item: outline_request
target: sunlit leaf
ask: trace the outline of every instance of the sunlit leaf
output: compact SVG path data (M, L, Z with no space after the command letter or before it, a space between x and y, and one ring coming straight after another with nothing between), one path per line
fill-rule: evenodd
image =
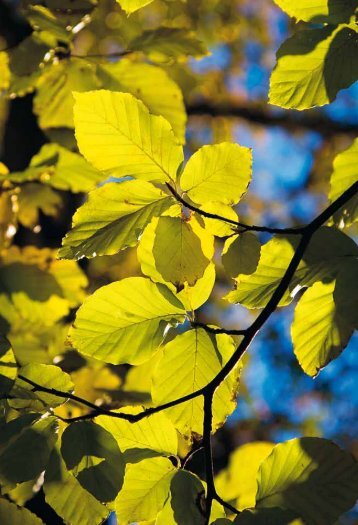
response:
M110 170L112 175L121 176L131 175L146 180L163 182L175 179L177 170L183 159L182 147L178 144L169 123L163 117L152 115L140 100L127 93L113 92L101 90L100 91L74 94L76 100L74 115L77 141L81 153L97 168L103 170Z
M99 82L96 76L94 65L86 61L74 58L71 58L54 63L41 77L37 85L37 92L34 98L34 112L38 117L38 121L41 128L73 127L73 107L74 103L73 92L80 92L87 91L99 87Z
M213 219L202 216L201 219L205 225L205 229L213 235L218 237L222 237L231 236L233 233L233 229L235 226L229 223L224 222L223 220ZM200 209L206 212L218 215L226 218L232 221L238 221L238 217L236 212L230 205L224 204L221 202L213 201L209 201L204 204L200 206Z
M172 423L166 416L164 412L159 412L134 423L129 422L124 420L102 415L96 418L96 422L113 435L116 440L121 451L123 452L126 463L135 463L143 459L162 455L164 456L177 455L178 449L178 440L176 431ZM117 412L124 412L128 414L135 414L140 413L143 409L139 407L124 407Z
M156 115L162 115L171 125L173 130L180 142L185 142L185 135L186 113L182 94L178 86L166 73L163 69L144 63L133 63L132 61L123 59L115 63L100 64L97 71L99 77L103 82L103 87L110 90L126 92L130 93L142 101L148 108L150 112Z
M31 513L28 509L24 508L20 508L16 505L3 498L0 498L0 522L5 525L43 525L43 522L35 514Z
M14 354L10 343L4 336L0 335L0 394L1 396L5 395L9 393L13 385L17 375L18 368Z
M124 460L121 452L114 437L102 427L92 422L83 421L81 422L73 423L66 428L62 436L62 441L61 452L67 467L73 474L82 486L100 501L104 502L114 500L118 493L123 483L124 475Z
M3 52L0 52L0 91L6 90L9 87L11 75L9 67L9 61L7 53Z
M44 490L46 501L65 522L71 525L98 525L102 523L109 514L109 510L98 502L96 498L83 488L73 475L68 470L57 449L54 449L50 459L49 465L46 470L45 477Z
M329 197L330 202L334 201L358 179L358 139L355 139L351 146L335 157L333 164L333 171L331 175ZM332 216L335 224L340 227L348 226L357 220L358 220L358 196L355 195L342 207Z
M123 487L116 500L116 513L119 523L129 523L144 520L150 520L155 518L160 510L162 510L168 498L170 489L171 481L176 471L170 460L161 457L143 460L139 463L127 465L125 475Z
M232 338L223 334L215 336L210 335L202 329L194 329L179 335L163 347L163 356L159 362L154 373L152 393L154 403L158 405L184 396L200 389L208 384L222 368L234 351L234 344ZM166 414L170 418L181 433L189 435L193 432L200 435L203 431L203 397L201 396L166 410ZM236 404L236 395L238 387L238 370L236 368L220 386L214 395L213 406L213 428L216 429L222 425L226 418L233 410Z
M314 2L311 0L302 0L298 3L293 0L275 0L275 3L290 16L302 21L317 23L335 23L348 22L354 13L357 6L355 0L315 0Z
M47 407L55 407L65 402L66 398L60 398L54 394L46 393L37 390L30 384L21 378L17 378L14 386L10 394L16 399L12 399L8 402L13 408L20 409L28 408L40 412L49 408ZM63 392L72 393L74 386L69 375L56 366L43 364L29 364L19 369L18 373L25 378L37 384L46 388L59 390Z
M39 214L40 210L43 214L54 217L57 216L62 205L62 197L48 186L36 183L28 183L22 187L18 197L18 207L19 205L18 217L19 221L25 226L29 228L34 228L39 222L40 218Z
M335 280L327 283L317 282L309 289L305 293L296 306L294 320L292 324L291 331L295 355L304 371L313 377L332 360L338 357L348 343L355 328L358 328L358 297L352 291L358 278L358 261L353 261L349 264L345 264Z
M295 518L295 514L291 511L277 507L275 508L267 508L246 510L236 517L234 521L234 525L303 525L302 521Z
M154 0L117 0L117 1L124 10L129 14L130 14L147 5L149 4Z
M222 143L216 145L204 146L195 153L188 161L180 178L180 186L194 202L201 204L215 200L227 204L236 204L240 199L247 189L251 176L252 155L250 149L233 143Z
M289 288L280 301L280 307L291 302L293 297L300 287L311 286L314 282L329 278L333 279L340 269L342 262L356 256L358 252L357 246L350 238L334 228L322 227L315 233L293 278L290 283ZM250 275L240 274L237 280L237 289L229 293L226 297L230 302L239 303L249 308L261 308L265 306L281 280L292 258L298 242L297 236L273 237L273 238L261 247L261 255L256 271Z
M99 289L87 299L77 313L75 324L71 332L71 337L74 345L82 353L104 361L116 364L124 363L139 364L150 358L162 341L164 330L168 323L183 321L184 309L177 299L163 286L154 284L150 280L139 277L132 277L108 285Z
M236 449L230 456L228 467L220 472L215 480L216 488L221 497L228 501L232 501L234 506L238 509L241 510L255 506L257 485L256 479L258 470L262 462L272 451L274 444L267 442L252 442L244 445Z
M349 87L358 77L357 43L357 35L355 25L330 26L297 32L284 43L277 52L277 64L271 75L270 90L270 103L286 108L305 109L316 106L321 106L332 102L336 97L339 90Z
M59 252L59 257L70 258L92 257L96 255L115 254L120 250L136 244L144 228L153 216L159 215L170 206L171 200L166 194L146 181L133 180L120 183L109 183L95 190L89 194L89 199L76 213L73 218L73 227L63 240L63 246Z
M261 465L258 475L258 488L256 500L259 507L280 507L290 509L298 513L308 523L314 525L333 524L342 513L348 510L354 505L357 495L358 473L358 465L352 456L330 441L319 438L302 438L292 440L276 445L273 451Z

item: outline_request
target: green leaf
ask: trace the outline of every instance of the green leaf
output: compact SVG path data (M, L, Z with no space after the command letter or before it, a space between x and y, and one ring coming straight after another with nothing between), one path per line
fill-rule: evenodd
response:
M25 415L2 426L1 430L0 463L0 479L1 483L12 485L36 478L46 467L51 451L57 439L57 433L58 427L56 417L48 416L36 420Z
M37 85L37 92L34 98L34 112L38 117L38 123L42 129L64 127L68 127L73 128L73 108L74 104L73 91L80 92L96 89L100 85L96 75L95 66L87 61L74 58L70 59L62 60L48 68L42 76Z
M334 23L348 22L355 11L357 6L355 0L315 0L314 2L311 0L302 0L298 3L293 0L275 0L275 3L290 16L294 17L298 20L302 20L306 22L321 23Z
M309 525L333 524L338 517L353 506L357 496L358 474L358 465L353 457L330 441L318 438L302 438L288 441L277 445L269 456L261 465L258 476L257 507L280 507L290 509L298 513Z
M25 508L20 508L16 505L6 500L7 499L0 498L0 522L4 525L43 525L43 522L35 515Z
M236 278L241 274L249 275L255 272L259 263L261 247L259 240L254 234L249 232L238 235L234 235L226 240L224 246L222 253L222 263L227 274L232 278Z
M116 440L120 449L123 453L124 457L126 463L135 463L144 459L162 455L167 456L175 456L178 452L178 439L176 431L173 425L163 412L148 416L137 422L133 423L108 416L98 416L95 421L111 434ZM117 411L121 413L134 414L140 413L143 409L139 407L124 407Z
M197 58L201 58L209 53L204 43L199 40L194 32L189 31L185 29L163 27L153 30L148 30L144 32L129 43L129 49L136 51L143 51L150 60L159 63L165 62L170 63L175 60L189 56Z
M214 252L213 237L207 234L204 229L200 228L195 219L187 221L179 217L162 216L153 220L144 231L138 247L138 257L141 264L142 272L157 281L167 283L172 283L177 291L182 290L186 284L192 287L204 274L205 270L209 264Z
M358 297L353 291L358 278L358 261L353 261L349 264L345 264L335 280L327 283L318 282L305 292L295 308L294 320L291 327L291 332L295 355L304 371L313 377L317 375L319 371L331 361L339 356L348 343L353 333L354 329L358 327Z
M110 255L128 247L136 244L146 225L153 216L159 215L171 205L171 199L165 193L146 181L131 180L120 183L108 183L90 193L88 201L78 209L74 216L72 229L63 240L63 246L59 252L59 257L70 258L92 257L96 255Z
M27 19L35 31L44 32L50 39L52 36L55 46L59 40L59 42L70 42L72 36L72 32L64 27L52 12L50 9L40 5L29 5L25 12Z
M107 502L114 500L122 486L124 477L124 459L122 454L114 437L102 427L92 422L83 421L81 422L73 423L65 429L62 438L61 452L68 470L70 470L82 486L100 501Z
M329 26L317 29L298 31L281 46L277 53L277 64L271 75L269 98L270 103L288 109L292 108L301 110L316 106L321 106L332 102L336 97L339 90L349 87L358 78L357 41L356 27L352 24L349 26L343 25L335 27Z
M295 514L291 511L282 509L277 507L278 508L266 508L260 509L246 510L236 517L234 521L234 525L303 525L302 521L295 519Z
M201 220L205 226L205 229L210 233L218 237L222 237L231 236L233 233L234 226L221 220L208 218L200 215L196 214L197 220ZM225 204L221 202L214 201L210 201L200 206L200 209L206 212L214 214L219 215L228 219L232 221L238 221L238 216L234 209L229 205Z
M70 525L99 525L108 517L109 511L105 506L100 504L88 491L83 488L72 474L68 470L57 449L54 449L47 469L45 475L44 491L46 501L64 521Z
M3 396L9 393L13 385L16 378L18 369L15 357L10 343L4 336L0 335L0 396Z
M33 386L22 379L18 378L10 394L16 398L8 401L11 407L17 409L31 409L39 412L46 410L50 407L55 407L63 404L66 400L55 395L35 390ZM29 380L46 388L53 388L65 392L72 393L74 386L69 375L61 370L59 367L53 365L39 364L29 364L19 369L19 374Z
M110 170L111 175L122 176L130 175L149 181L159 181L163 182L175 179L177 170L183 160L183 153L182 148L177 142L169 123L163 117L151 115L144 104L128 93L113 92L102 90L96 92L80 93L75 93L75 102L74 115L77 141L81 153L97 168L101 170Z
M200 389L210 382L222 368L234 352L234 344L232 338L224 334L211 336L202 329L194 329L177 336L163 348L163 354L154 372L152 394L154 404L158 405L181 397ZM203 428L203 398L200 396L191 400L166 410L166 414L173 422L176 427L182 434L189 435L193 432L202 436ZM220 385L215 394L213 402L213 429L215 430L222 425L228 415L232 413L236 405L236 395L238 387L239 367Z
M157 525L205 525L205 489L200 479L190 472L184 470L180 470L176 472L171 481L170 488L170 495L163 509L159 514L155 523Z
M252 156L250 149L233 143L224 142L224 143L202 147L189 159L180 178L180 187L185 191L192 201L201 204L215 200L227 204L236 204L246 191L251 178Z
M0 52L0 91L6 90L9 87L10 83L11 73L9 67L9 59L7 53L4 52Z
M330 180L330 190L328 195L330 202L334 201L358 179L358 139L355 139L351 146L335 157L333 164L333 171ZM350 226L354 222L358 220L358 196L355 195L333 215L333 220L336 225L340 227Z
M48 186L36 183L28 183L21 187L21 190L18 196L18 219L26 228L33 228L40 222L40 210L44 215L55 217L57 216L62 205L62 197Z
M177 84L171 79L163 69L144 63L134 63L129 60L123 59L115 63L108 63L99 65L97 71L98 76L102 80L104 88L113 91L117 91L128 92L142 101L148 108L151 113L155 115L162 115L171 125L176 136L181 143L185 143L185 135L186 115L185 108L181 91Z
M117 1L120 5L127 13L128 14L130 14L147 5L151 3L154 0L117 0Z
M139 277L131 277L110 284L99 289L85 301L78 311L74 325L70 333L74 345L79 352L113 364L127 363L139 364L150 358L159 346L163 338L164 330L168 323L182 322L185 312L181 304L164 286L155 284L147 279Z
M69 190L75 193L82 192L87 192L93 189L99 182L103 181L104 177L102 173L91 166L83 157L56 144L45 144L36 155L32 157L29 167L24 172L15 172L7 174L0 174L0 180L7 180L14 183L23 183L29 181L39 181L56 189L63 190Z
M249 308L262 308L266 305L282 278L292 258L298 242L297 236L277 236L268 241L261 249L261 255L256 271L250 275L240 274L237 280L237 289L229 293L226 298L229 302L238 303ZM352 239L334 228L322 227L315 233L293 279L291 280L288 291L284 294L279 306L284 306L290 303L299 289L305 286L311 286L314 282L329 278L333 279L337 274L341 266L342 262L356 256L358 252L357 246Z
M146 459L138 463L127 465L125 474L124 485L116 500L116 513L119 523L130 523L134 522L154 519L163 508L168 498L169 494L171 481L177 471L169 459L159 458Z
M231 501L235 507L239 510L255 506L257 485L256 478L258 470L262 462L272 451L274 444L267 442L250 442L238 448L230 455L228 467L220 472L215 480L216 489L221 496L227 501Z

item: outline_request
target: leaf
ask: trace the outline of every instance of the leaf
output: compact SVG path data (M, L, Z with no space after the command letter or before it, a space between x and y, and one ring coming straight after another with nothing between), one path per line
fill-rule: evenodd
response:
M293 0L275 0L275 3L290 16L294 17L298 20L302 20L306 22L321 23L334 23L348 22L355 11L356 5L355 0L315 0L313 3L312 0L302 0L298 3Z
M105 506L100 504L89 492L83 488L72 474L68 470L57 449L54 449L50 459L50 462L45 474L44 492L46 501L65 522L70 525L99 525L108 517L109 511Z
M222 237L231 236L235 227L231 224L217 219L213 219L202 216L200 218L205 225L205 229L210 233L218 237ZM237 214L232 207L226 204L219 202L214 201L210 201L199 207L206 212L222 216L232 221L238 221L238 217ZM198 215L197 217L198 221L199 219Z
M95 421L111 434L116 440L120 449L123 453L126 463L136 463L144 459L162 455L164 456L177 455L178 451L178 439L176 431L173 425L162 411L144 418L134 423L108 416L98 416ZM124 407L117 411L121 413L134 414L140 413L143 409L139 407Z
M111 175L122 176L129 175L150 181L164 182L175 179L177 170L183 160L183 154L182 147L177 143L170 125L163 117L151 115L143 103L128 93L123 93L100 90L95 92L82 93L75 93L75 102L74 115L77 141L80 150L87 160L100 170L111 170Z
M15 357L10 343L4 336L0 335L0 396L3 396L9 393L13 385L16 378L18 369Z
M100 501L107 502L114 500L122 486L124 477L124 461L123 456L114 437L102 427L92 422L83 421L81 422L73 423L66 428L63 434L62 439L61 453L66 464L67 469L71 471L78 481L83 487Z
M4 52L0 52L0 91L5 91L3 90L9 89L8 88L10 84L11 73L9 67L9 59L7 53Z
M183 290L185 284L192 286L203 276L213 254L213 238L197 225L196 221L187 221L179 217L167 217L163 216L154 219L144 232L141 238L138 250L138 256L143 273L160 282L172 283L177 291Z
M33 228L39 223L40 219L39 211L41 211L44 215L55 217L57 216L62 205L62 200L61 196L49 187L47 186L36 183L27 183L22 187L18 197L18 204L19 208L18 213L18 219L26 228Z
M325 366L331 361L339 356L349 341L354 329L358 327L358 297L352 292L358 277L358 262L353 260L350 264L345 264L335 280L328 283L317 282L308 290L304 294L296 306L294 318L291 328L291 332L295 355L304 371L314 377Z
M190 472L184 470L180 470L176 472L171 481L170 488L170 495L163 509L159 514L155 523L157 525L205 525L205 514L204 510L205 500L205 489L200 479Z
M24 508L20 508L15 504L10 502L3 498L0 498L0 522L4 525L43 525L43 522L35 514L31 513L28 509Z
M171 125L176 136L181 143L185 143L185 136L186 114L182 93L179 87L167 74L163 69L144 63L134 63L129 60L123 59L115 63L108 63L99 65L97 71L98 76L102 80L104 88L113 91L119 91L131 93L134 96L142 101L152 114L157 115L162 115Z
M248 232L233 236L225 241L224 247L222 253L222 263L227 274L231 277L236 278L241 274L249 275L255 272L259 263L260 257L261 245L255 234Z
M146 459L137 464L127 465L125 474L124 485L116 500L116 514L119 524L130 523L138 521L154 519L165 504L169 495L171 481L176 471L169 459L159 458Z
M358 179L358 139L355 139L351 146L336 156L333 163L333 171L330 180L330 190L328 195L330 202L334 201ZM358 220L358 196L355 195L333 215L333 220L336 225L340 227L350 226L354 222Z
M0 180L7 180L13 183L23 183L29 181L39 181L52 187L61 190L69 190L75 193L82 192L87 192L93 189L99 182L103 181L104 177L102 173L91 166L82 156L72 152L57 144L45 144L36 155L32 157L29 167L24 172L15 172L8 174L0 175Z
M117 1L120 5L127 13L128 14L130 14L147 5L151 3L152 3L153 0L117 0Z
M333 524L338 517L353 506L357 497L358 469L357 463L350 454L342 450L331 441L319 438L303 438L291 440L277 445L273 451L261 465L258 476L257 507L280 507L290 509L298 513L309 525Z
M35 390L33 386L20 378L18 377L10 394L16 398L9 400L10 406L15 409L29 409L40 412L46 410L50 407L56 407L66 402L66 399L60 398L56 395ZM55 389L65 392L72 393L74 386L69 375L56 366L50 365L33 363L25 366L19 369L19 374L29 380L46 388Z
M49 416L43 417L39 419L30 418L25 415L6 424L2 425L1 431L0 466L0 481L5 484L16 484L36 478L46 467L51 451L57 439L57 433L58 425L55 417Z
M336 98L338 91L348 87L358 78L357 41L355 25L351 24L350 26L326 26L322 28L299 31L283 43L277 53L277 64L271 75L269 98L270 103L288 109L292 108L301 110L316 106L321 106L332 102Z
M232 205L237 203L246 191L251 178L252 155L250 149L233 143L224 142L224 143L202 147L189 159L180 178L180 185L183 191L185 191L192 201L201 204L215 200L223 203Z
M142 34L132 40L129 44L129 48L134 51L143 51L151 61L162 63L169 62L190 56L196 58L200 58L208 54L208 50L204 43L199 40L194 33L185 29L161 27L157 29L144 31Z
M50 9L40 5L31 5L26 8L26 18L35 31L45 32L47 37L53 38L54 46L59 42L70 42L72 34L70 30L61 25L60 21L56 17L51 11Z
M159 405L184 396L200 389L210 382L222 368L234 351L234 344L232 338L224 334L211 336L202 329L194 329L177 336L163 348L163 354L156 368L153 376L152 397L155 405ZM166 410L166 414L173 422L176 427L182 434L189 435L193 432L202 436L203 428L203 398L200 396L191 400ZM236 369L221 385L215 393L213 403L213 429L215 430L222 425L226 418L235 409L239 369Z
M231 501L236 508L241 511L244 509L255 506L257 485L256 478L258 470L262 462L271 452L274 446L273 443L257 441L245 444L236 449L230 456L228 467L220 472L215 480L216 489L221 496L227 501Z
M234 525L303 525L302 521L295 519L295 514L291 511L282 509L277 507L278 508L264 508L260 509L246 510L236 517L234 521Z
M88 201L78 209L74 216L72 229L63 240L63 246L59 252L59 257L70 258L92 257L96 255L110 255L128 247L136 244L146 225L153 216L159 215L169 207L171 200L166 194L146 181L131 180L120 183L108 183L90 193Z
M225 298L230 302L239 303L248 308L262 308L266 305L282 278L293 256L298 241L295 236L274 237L261 247L261 255L256 271L250 275L240 274L237 280L237 289L229 293ZM357 247L350 238L334 228L322 227L314 235L293 279L291 280L288 291L284 295L279 305L284 306L291 302L296 292L303 286L311 286L314 282L326 279L333 279L337 274L343 261L357 255Z
M34 112L38 117L38 123L42 129L64 127L68 127L73 128L73 109L74 103L73 92L81 92L96 89L100 85L95 73L95 66L88 62L80 59L72 58L59 61L46 70L37 84L37 92L34 98Z
M99 289L85 301L78 311L75 322L70 334L73 343L79 352L113 364L127 363L134 364L139 364L150 358L159 346L163 338L164 330L168 323L182 322L185 312L181 304L165 287L153 283L147 279L139 277L133 277L109 284Z

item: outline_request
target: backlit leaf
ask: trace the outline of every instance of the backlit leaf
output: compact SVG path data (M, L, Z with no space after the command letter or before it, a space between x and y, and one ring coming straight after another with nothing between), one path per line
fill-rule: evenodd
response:
M185 191L192 201L201 204L215 200L227 204L236 204L240 199L247 189L251 176L252 155L250 149L237 144L224 142L224 143L202 147L189 159L180 178L180 183L181 189Z
M123 487L116 500L116 513L119 524L130 523L143 520L150 520L155 518L160 510L162 510L168 498L170 489L171 481L177 471L169 459L157 457L157 458L147 459L135 464L127 464Z
M16 378L18 369L15 357L10 343L4 336L0 335L0 395L2 396L8 394L10 391Z
M128 93L113 92L102 90L93 92L75 94L76 101L74 115L77 141L81 153L97 168L101 170L110 170L112 175L121 176L131 175L149 181L164 181L174 180L179 166L183 160L183 153L182 148L177 142L169 123L163 117L151 115L143 103Z
M314 2L311 0L302 0L298 3L293 0L275 0L275 3L290 16L306 22L321 23L335 23L348 22L354 13L357 6L355 0L315 0Z
M286 108L305 109L316 106L321 106L332 102L336 97L339 90L349 87L358 78L357 41L356 27L352 24L348 26L327 26L322 28L300 31L285 41L277 53L277 64L272 73L269 93L270 103Z
M85 301L78 311L74 325L70 333L74 346L82 353L113 364L127 363L138 364L148 359L158 348L163 338L164 330L168 323L182 321L185 312L181 304L164 286L154 284L150 280L139 277L132 277L108 285L99 289Z
M133 180L120 183L109 183L91 192L88 201L83 206L79 208L73 218L73 227L63 240L63 246L59 252L59 257L70 258L92 257L96 255L114 254L123 249L136 244L144 228L153 216L159 215L170 205L171 199L163 192L146 181Z
M31 513L28 509L24 508L20 508L16 505L3 498L0 498L0 522L4 525L43 525L43 522L35 514Z
M330 441L319 438L302 438L292 440L276 445L272 452L261 465L258 475L258 488L256 500L258 507L280 507L290 509L298 513L309 525L333 524L340 515L351 508L356 501L358 480L358 465L352 456Z
M163 348L163 355L154 371L152 392L153 402L157 405L179 398L198 390L208 384L222 368L234 351L234 344L232 338L224 334L211 336L202 329L194 329L177 336ZM203 398L201 396L166 410L166 415L170 418L181 433L189 435L193 432L200 435L203 431ZM236 406L236 395L238 387L238 368L220 385L215 394L213 402L213 430L219 428Z
M125 11L129 14L130 14L147 5L151 3L154 0L117 0L117 1Z
M35 227L39 222L40 218L39 214L40 210L43 214L54 217L57 216L62 205L62 197L48 186L36 183L28 183L23 186L18 196L18 207L19 205L18 217L19 221L26 227L31 228Z
M254 234L248 232L233 236L225 241L224 247L222 253L222 262L225 270L230 277L236 278L241 274L249 275L255 272L260 258L261 245L258 239Z

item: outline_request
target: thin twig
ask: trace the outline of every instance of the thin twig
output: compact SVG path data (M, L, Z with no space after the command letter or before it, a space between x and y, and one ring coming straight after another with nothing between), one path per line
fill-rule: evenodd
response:
M277 228L262 226L254 225L250 225L221 216L217 214L211 213L204 210L195 206L188 202L181 196L178 193L168 182L166 185L169 190L176 199L179 202L187 208L207 218L214 219L230 224L241 229L237 231L241 233L246 231L250 231L263 232L275 234L288 234L301 235L304 231L306 227L288 228Z
M206 324L194 321L191 321L191 326L195 328L201 328L205 330L206 332L214 334L218 334L237 335L245 335L246 331L246 329L241 330L237 329L236 329L214 328Z
M91 58L105 59L120 58L134 53L136 51L127 50L126 51L116 52L105 54L95 54L79 55L71 53L71 56L76 58L85 59L93 59Z
M203 443L205 459L205 470L207 487L205 513L206 519L205 525L209 525L212 505L213 500L215 499L216 493L214 479L214 475L211 440L212 424L213 411L212 404L214 392L214 388L210 389L207 389L204 395L204 408L203 431Z

